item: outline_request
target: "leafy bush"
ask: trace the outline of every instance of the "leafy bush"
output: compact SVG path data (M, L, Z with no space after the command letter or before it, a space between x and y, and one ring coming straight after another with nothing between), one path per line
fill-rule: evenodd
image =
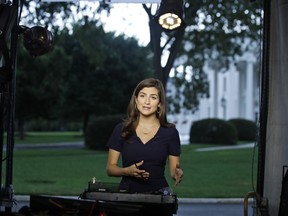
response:
M237 135L237 131L234 125L231 123L224 120L218 119L204 119L202 120L196 121L192 124L190 132L190 143L204 143L225 144L236 144L238 140Z
M107 150L106 145L110 136L113 131L113 130L117 123L121 122L123 118L123 115L112 115L108 116L102 116L94 119L87 127L85 134L85 146L89 148L89 149L102 150Z
M236 127L238 135L238 139L244 141L255 141L256 139L257 131L257 127L256 123L250 120L244 119L238 119L234 118L236 119L230 119L229 122L230 122Z

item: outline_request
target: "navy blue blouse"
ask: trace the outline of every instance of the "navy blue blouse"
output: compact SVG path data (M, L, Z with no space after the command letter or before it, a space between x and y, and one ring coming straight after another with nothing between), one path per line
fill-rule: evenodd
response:
M122 162L122 166L126 167L141 161L144 160L144 163L138 168L149 172L149 180L143 180L133 177L127 176L123 176L120 184L124 187L130 186L129 187L130 192L135 193L152 193L168 186L168 184L165 178L165 167L167 159L169 155L176 156L180 156L180 144L179 133L175 127L168 128L160 127L154 137L145 144L144 145L136 133L129 138L129 140L125 140L121 139L121 135L123 124L121 123L115 127L113 132L107 144L108 147L121 153Z

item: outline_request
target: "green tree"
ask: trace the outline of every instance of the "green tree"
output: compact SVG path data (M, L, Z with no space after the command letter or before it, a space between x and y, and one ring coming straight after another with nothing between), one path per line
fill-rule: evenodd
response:
M48 119L53 119L57 114L57 105L63 90L64 77L68 68L66 66L71 64L71 58L65 53L61 47L56 46L51 53L38 57L31 57L19 42L18 55L16 89L16 98L15 113L18 125L18 128L23 138L24 132L24 126L26 121L34 118L41 117Z
M229 62L237 55L241 55L242 52L254 42L260 41L260 31L262 27L261 21L263 11L261 1L254 1L238 0L226 1L186 0L184 7L184 23L179 29L172 31L164 31L157 22L157 11L155 13L152 7L143 3L143 7L148 14L151 39L151 48L154 55L153 59L154 69L157 76L166 84L171 74L171 68L175 71L174 82L178 91L178 99L180 94L184 95L185 99L182 104L178 104L180 100L174 100L177 112L182 106L193 111L197 110L199 102L199 97L204 97L209 96L208 91L209 87L206 75L203 69L204 63L208 61L213 61L217 63L217 69L220 71L228 66ZM176 60L181 60L182 70L178 72ZM168 59L164 65L162 60L163 56L168 53ZM243 41L250 38L250 42L244 48Z
M67 2L63 3L59 2L55 2L51 3L38 1L21 1L22 8L25 13L21 13L21 21L30 26L33 25L42 25L46 26L50 25L56 28L57 26L59 27L60 26L56 24L59 20L59 14L61 14L61 20L64 24L67 20L67 19L72 18L72 7L76 4Z
M139 46L137 40L133 38L127 38L123 35L117 36L113 33L105 33L101 25L96 22L86 19L73 25L72 31L66 28L62 30L58 30L54 32L55 40L54 50L50 53L36 58L29 55L27 51L20 45L18 52L16 116L19 129L23 131L25 122L33 118L40 117L47 119L61 119L66 121L73 120L83 120L83 128L84 132L91 116L97 116L124 113L132 92L135 86L141 79L152 75L151 59L147 57L151 51L147 48Z
M171 74L172 68L175 73L173 81L177 88L179 94L174 98L180 98L180 95L184 95L185 100L180 104L180 100L173 100L177 112L182 106L193 111L197 110L200 97L209 97L208 92L209 86L206 75L203 70L204 63L208 61L214 61L219 71L228 66L230 61L236 54L240 55L246 49L243 46L244 39L250 39L250 43L246 44L247 48L254 42L260 41L260 33L262 26L262 17L263 13L261 1L256 1L236 0L228 1L186 0L184 8L184 23L178 30L172 31L165 31L157 24L157 11L154 10L153 5L147 4L142 4L149 18L149 22L151 39L150 46L153 53L153 68L156 76L166 85ZM46 24L55 18L57 12L64 11L63 16L65 21L73 17L67 3L47 3L36 5L36 10L37 17L41 16ZM82 8L75 4L79 8L78 12L83 14L90 10L90 20L95 20L100 9L105 8L106 4L100 4L96 11L90 8ZM163 63L163 57L169 54L166 63ZM180 63L182 66L181 70L177 67ZM175 61L180 59L181 63Z
M91 116L97 116L124 113L132 92L137 82L142 79L152 74L150 65L151 60L147 57L150 51L148 48L140 47L135 38L126 38L122 35L116 37L113 33L105 33L101 25L99 27L95 21L85 20L84 24L79 22L73 26L73 35L67 31L63 31L58 40L56 40L57 46L62 46L66 53L72 53L72 63L69 71L66 76L65 91L62 102L63 117L67 119L83 120L83 130L85 130Z

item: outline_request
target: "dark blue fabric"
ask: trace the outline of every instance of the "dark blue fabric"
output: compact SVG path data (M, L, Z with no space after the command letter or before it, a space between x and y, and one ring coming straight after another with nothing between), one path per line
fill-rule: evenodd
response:
M138 168L149 172L150 175L148 180L140 180L136 178L126 176L122 177L121 184L126 185L128 184L132 193L139 192L137 193L153 192L168 186L167 182L164 175L166 162L169 155L178 156L180 155L180 144L179 133L175 127L168 128L160 127L154 137L145 144L143 144L139 137L135 134L131 136L129 140L125 141L121 139L120 135L122 130L122 123L116 126L107 144L108 147L121 153L122 157L122 166L126 167L141 161L144 160L144 164Z

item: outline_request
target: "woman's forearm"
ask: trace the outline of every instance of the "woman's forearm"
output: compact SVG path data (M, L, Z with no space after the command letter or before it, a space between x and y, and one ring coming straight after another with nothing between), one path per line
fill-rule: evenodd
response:
M127 168L123 168L118 166L119 165L108 165L106 169L106 172L108 176L112 176L116 177L127 176Z

